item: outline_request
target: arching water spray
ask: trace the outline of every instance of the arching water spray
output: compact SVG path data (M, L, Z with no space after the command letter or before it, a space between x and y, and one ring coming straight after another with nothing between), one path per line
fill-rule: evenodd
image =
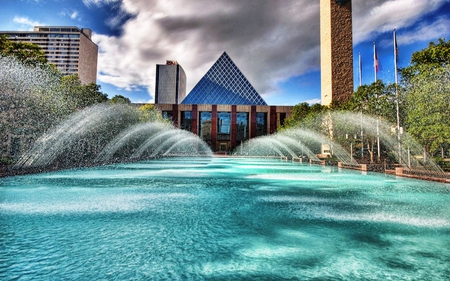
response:
M176 129L170 125L157 122L141 123L138 112L134 107L126 105L116 105L100 104L88 108L70 117L64 122L37 140L31 149L20 158L15 167L20 168L64 168L96 165L122 161L132 161L168 155L166 148L174 149L173 144L180 143L179 139L185 139L188 132ZM177 149L178 155L189 156L201 155L209 157L212 153L209 147L195 135L189 133L189 138L195 145Z

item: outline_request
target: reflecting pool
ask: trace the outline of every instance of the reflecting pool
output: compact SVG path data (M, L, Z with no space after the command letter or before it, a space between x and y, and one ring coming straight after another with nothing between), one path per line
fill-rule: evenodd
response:
M450 185L340 169L272 160L241 158L174 158L168 159L6 178L0 179L0 280L237 280L248 279L271 280L406 280L445 280L450 274Z

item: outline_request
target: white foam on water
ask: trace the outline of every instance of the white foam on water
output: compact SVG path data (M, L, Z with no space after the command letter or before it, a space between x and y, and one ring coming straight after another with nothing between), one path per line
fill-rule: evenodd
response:
M167 176L180 178L181 177L208 177L209 172L204 171L196 169L163 169L151 170L138 169L136 170L130 170L108 171L96 173L97 172L80 172L76 174L76 180L103 179L128 179L147 178L151 179L157 177L167 177ZM75 175L59 173L61 174L51 174L40 176L38 178L47 179L73 179Z
M332 207L327 205L323 206L314 206L310 205L305 207L301 210L297 210L295 213L298 218L306 218L347 222L365 222L388 223L403 225L407 225L419 227L442 228L446 228L450 227L450 220L439 218L410 216L403 214L398 214L382 211L370 213L366 211L365 213L349 212L344 212L337 210Z
M265 202L284 203L292 203L299 204L304 203L328 205L330 206L338 204L350 204L354 206L378 207L382 206L382 203L377 201L367 201L369 200L361 201L355 201L354 199L326 198L310 196L299 196L277 195L272 196L259 196L257 200Z
M130 212L147 210L157 208L152 202L159 202L176 198L184 200L193 200L196 196L185 193L161 193L139 194L116 194L112 195L90 194L72 194L68 193L66 197L60 198L48 198L47 201L33 202L19 202L15 203L5 202L0 203L0 213L28 214L59 214L82 213L98 213L121 212ZM88 192L85 189L80 192Z
M295 174L260 174L256 175L249 175L244 178L251 179L258 179L273 180L277 180L294 181L292 180L301 181L318 181L322 180L323 182L323 178L319 175L311 176L313 175L307 174L309 175Z

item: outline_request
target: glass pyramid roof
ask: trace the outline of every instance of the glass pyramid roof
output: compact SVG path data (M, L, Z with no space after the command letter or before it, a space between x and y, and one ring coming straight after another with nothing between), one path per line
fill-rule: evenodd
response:
M182 102L182 104L215 104L238 105L267 105L267 104L256 91L239 69L234 63L225 51L220 57L202 78L185 98Z

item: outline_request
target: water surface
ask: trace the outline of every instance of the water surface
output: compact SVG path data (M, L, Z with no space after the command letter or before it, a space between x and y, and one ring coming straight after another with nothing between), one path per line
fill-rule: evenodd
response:
M237 280L248 279L271 280L445 280L450 274L450 190L449 185L346 170L270 160L237 158L180 158L57 172L0 179L0 280Z

